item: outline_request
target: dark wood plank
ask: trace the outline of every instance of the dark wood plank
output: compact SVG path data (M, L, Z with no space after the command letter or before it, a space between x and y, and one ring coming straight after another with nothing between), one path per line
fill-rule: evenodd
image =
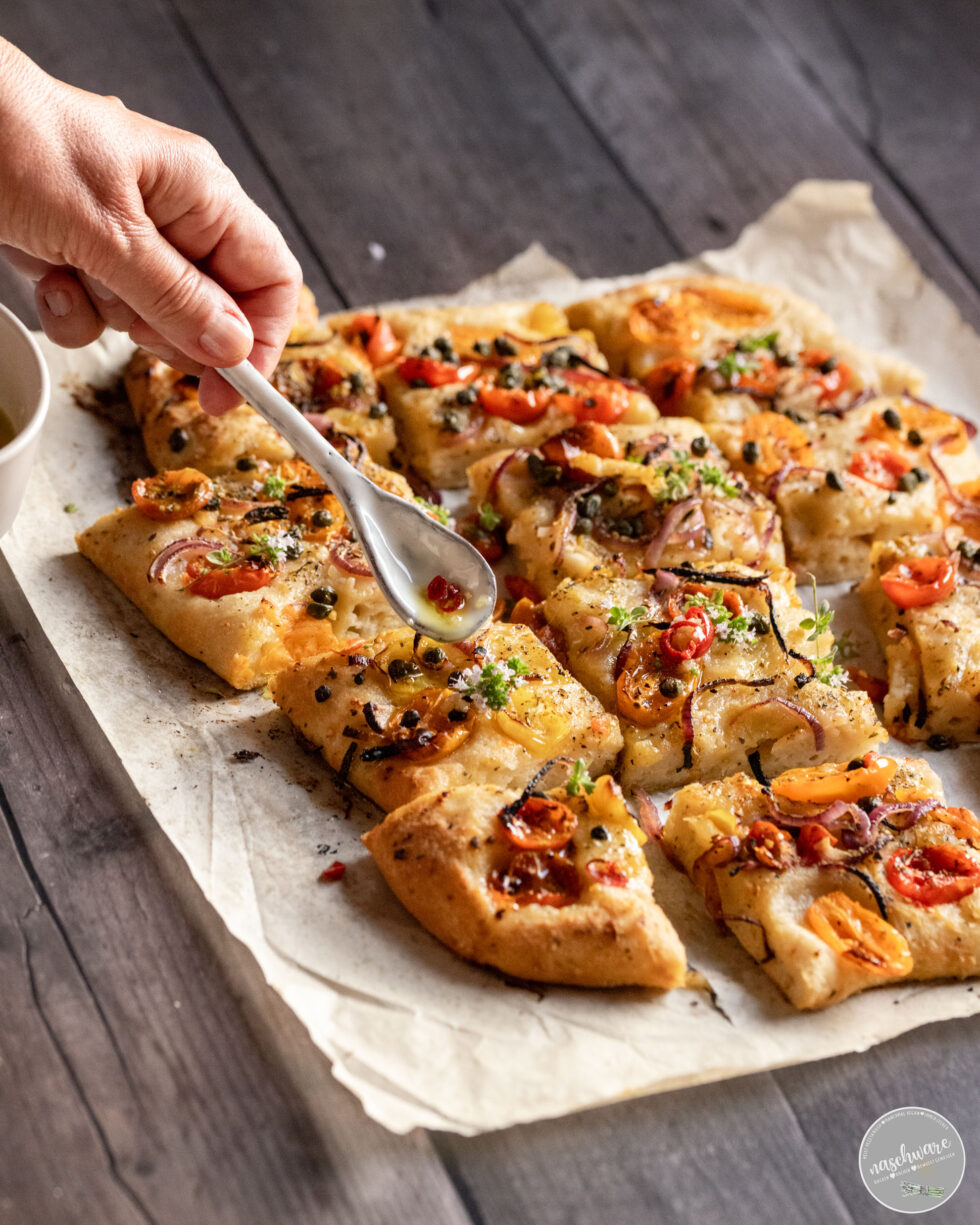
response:
M229 39L227 32L243 19L239 0L216 0L204 7L191 0L173 0L223 89L250 130L282 189L301 212L318 251L347 296L360 301L455 289L478 273L490 271L537 238L583 273L615 272L650 266L675 254L673 241L496 0L343 0L327 5L308 0L281 6L251 5L248 39ZM388 254L382 262L370 257L369 243L380 243Z
M221 89L184 35L180 21L158 0L71 0L42 10L32 5L14 6L4 14L3 35L53 75L92 92L117 95L132 109L209 138L249 194L276 221L304 269L304 273L324 311L342 304L323 265L302 232L302 226L289 202L269 174L245 127L225 102ZM36 327L32 293L5 265L0 272L0 299ZM237 16L225 32L238 26Z
M859 4L830 0L751 0L775 35L784 38L803 71L822 93L844 129L850 130L911 201L976 284L980 286L980 237L976 223L980 192L976 168L980 150L980 126L977 121L980 92L980 22L974 0L943 0L927 6L908 0L867 0Z
M769 32L769 23L744 0L704 0L696 5L678 3L647 5L631 0L590 0L571 6L560 0L503 0L592 126L602 134L632 180L688 252L729 243L743 227L803 177L859 178L871 182L878 206L925 268L955 299L972 323L980 323L980 302L973 283L878 162L853 140L824 96L805 75L797 55Z
M0 1008L0 1220L41 1225L200 1221L215 1224L388 1222L396 1178L415 1220L465 1225L467 1218L425 1135L396 1138L366 1118L358 1104L330 1076L308 1039L259 981L251 959L231 954L223 961L235 969L234 989L176 900L192 888L174 852L164 878L142 830L154 828L151 818L35 622L6 565L0 558L0 961L4 984ZM242 1017L243 995L263 1014L262 1039L283 1034L287 1063L303 1069L303 1095L293 1088Z

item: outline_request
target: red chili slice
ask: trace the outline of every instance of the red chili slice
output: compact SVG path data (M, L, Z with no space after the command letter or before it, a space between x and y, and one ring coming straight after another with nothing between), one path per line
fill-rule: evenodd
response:
M709 650L715 635L715 627L705 610L698 605L689 609L681 620L674 621L663 634L660 640L660 649L665 664L671 667L685 661L701 658Z
M460 587L448 581L442 575L437 575L429 583L427 589L427 596L430 602L443 612L450 612L457 611L465 605L465 597Z
M942 844L918 848L905 848L892 855L886 867L887 880L898 893L919 905L927 906L960 901L974 891L980 884L980 864L965 849L949 844Z
M322 871L318 878L319 883L327 883L336 881L342 879L346 871L346 865L341 861L335 861L330 866Z
M566 805L558 801L544 797L532 796L514 812L504 809L498 816L509 842L521 850L557 850L567 845L573 836L577 825L577 815Z

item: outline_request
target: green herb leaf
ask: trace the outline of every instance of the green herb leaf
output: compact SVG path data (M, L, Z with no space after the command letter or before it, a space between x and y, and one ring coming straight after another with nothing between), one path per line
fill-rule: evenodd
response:
M497 528L502 521L502 516L494 510L493 506L488 502L484 502L479 509L478 516L479 525L484 531L491 532Z
M644 619L648 614L648 609L644 606L637 606L629 610L619 606L612 606L609 611L607 620L609 625L616 630L626 630L632 625Z
M730 475L713 465L705 464L698 468L702 481L705 485L714 488L726 496L731 497L737 496L740 492L740 486L732 479Z
M448 510L441 505L435 504L420 496L415 496L414 500L437 519L443 525L448 526L450 521L450 516Z
M581 793L588 795L593 793L596 785L587 768L584 759L579 758L575 761L569 778L566 784L566 794L571 795L577 795Z
M744 339L738 341L738 349L744 352L753 352L764 349L775 352L779 334L778 330L761 337Z
M261 493L264 497L275 499L282 499L285 493L287 482L277 473L271 473L266 477L262 486Z
M520 678L530 673L529 667L515 656L503 662L487 662L481 667L476 681L467 681L461 692L480 696L491 710L502 710L507 706L511 692L520 682Z
M218 567L222 567L230 565L234 560L234 555L228 548L224 547L206 554L206 560L212 565Z

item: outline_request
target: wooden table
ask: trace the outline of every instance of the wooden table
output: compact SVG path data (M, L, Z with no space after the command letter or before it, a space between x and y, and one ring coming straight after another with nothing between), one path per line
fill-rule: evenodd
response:
M53 73L207 137L283 229L324 309L400 295L452 290L539 239L581 274L619 274L731 241L742 227L802 177L861 178L872 182L879 208L974 325L980 324L977 145L980 81L977 12L972 0L699 0L319 0L272 5L250 0L49 0L43 5L7 5L2 31ZM975 1070L980 1018L930 1026L862 1054L679 1092L469 1140L422 1133L396 1138L368 1120L229 940L219 955L204 937L186 880L3 566L0 592L0 1221L26 1225L188 1225L398 1222L406 1225L631 1222L883 1222L895 1218L872 1201L858 1181L857 1144L875 1117L900 1104L932 1105L956 1123L968 1144L967 1180L937 1222L976 1222L980 1164L980 1089ZM29 291L4 272L0 298L32 319Z

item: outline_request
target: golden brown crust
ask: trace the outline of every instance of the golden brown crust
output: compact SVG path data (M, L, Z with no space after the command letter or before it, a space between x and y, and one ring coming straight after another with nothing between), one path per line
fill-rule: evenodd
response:
M618 820L609 799L620 791L609 779L597 780L597 792L610 794L602 809L588 797L569 797L559 788L551 796L577 808L580 817L574 857L583 891L578 901L561 907L536 904L516 906L488 888L488 877L509 855L497 813L519 793L494 786L470 785L421 797L393 812L362 838L396 896L426 929L461 956L523 979L588 987L644 986L668 989L684 983L685 953L679 938L652 895L652 878L639 845L644 839L618 799ZM592 858L614 859L630 876L624 887L597 883L584 868ZM599 823L607 836L601 843L592 838L590 829Z

